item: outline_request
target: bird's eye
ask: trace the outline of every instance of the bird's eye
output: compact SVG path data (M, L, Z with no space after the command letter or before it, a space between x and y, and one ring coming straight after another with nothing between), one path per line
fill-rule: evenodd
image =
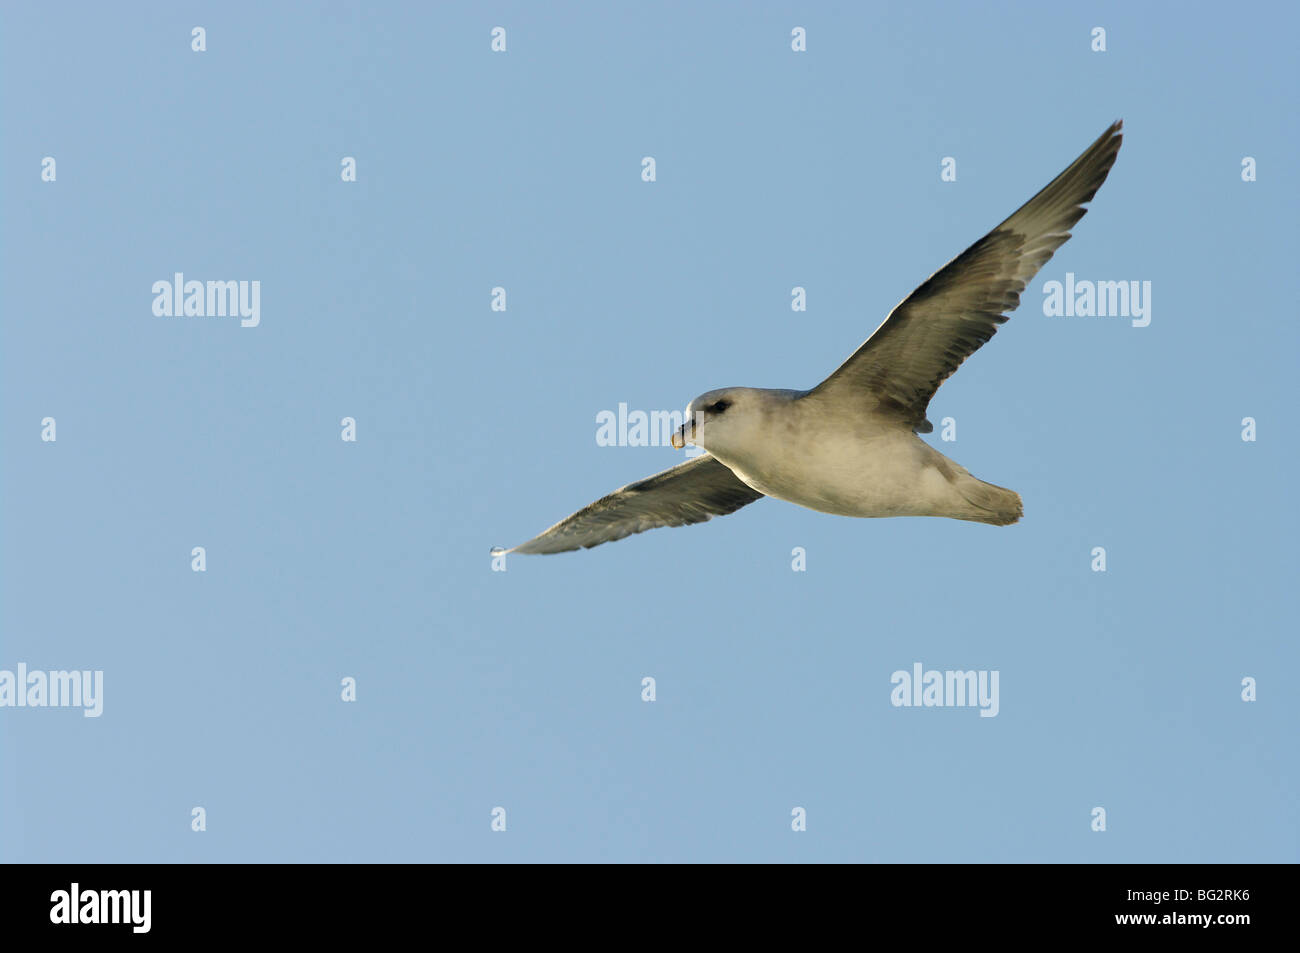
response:
M730 405L730 401L724 399L716 402L709 408L711 413L720 414L724 412Z

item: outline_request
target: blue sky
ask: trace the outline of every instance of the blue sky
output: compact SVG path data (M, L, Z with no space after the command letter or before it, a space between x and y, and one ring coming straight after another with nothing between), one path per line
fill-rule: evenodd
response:
M716 4L193 5L8 5L0 15L0 670L102 670L104 712L0 707L0 859L20 861L1296 861L1297 849L1294 435L1296 152L1295 8L1271 4L1227 17L1221 5ZM1011 321L937 393L929 417L956 419L957 440L926 439L980 477L1023 494L1026 518L1011 528L930 519L848 520L765 499L727 518L555 557L512 557L494 573L488 548L518 543L605 492L681 460L669 447L598 447L595 419L603 409L676 409L715 386L812 387L925 277L1009 215L1121 116L1126 139L1112 174L1070 240L1030 285ZM998 671L1000 712L891 706L891 675L918 662L931 669ZM192 279L260 281L261 320L155 316L151 286L179 272ZM1152 321L1043 315L1044 282L1077 279L1151 281ZM940 181L942 157L956 159L957 181ZM806 28L807 52L791 51L792 28Z

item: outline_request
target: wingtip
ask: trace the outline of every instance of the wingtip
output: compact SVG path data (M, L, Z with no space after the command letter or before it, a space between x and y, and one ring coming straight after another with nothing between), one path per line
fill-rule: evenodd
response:
M497 546L495 546L490 549L490 555L494 557L500 555L504 555L510 552L510 550Z

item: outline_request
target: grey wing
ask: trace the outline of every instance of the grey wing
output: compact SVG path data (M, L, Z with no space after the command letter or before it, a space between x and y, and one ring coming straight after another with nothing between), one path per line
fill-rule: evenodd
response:
M1108 175L1121 144L1122 121L1117 121L1062 173L1000 225L939 270L894 309L869 339L827 379L805 396L862 397L870 410L895 417L922 434L934 429L926 418L927 405L938 388L972 353L989 340L1017 306L1024 287L1070 236L1070 229L1085 215L1083 205L1091 200Z
M707 521L714 516L729 514L765 495L743 483L728 467L706 454L619 489L575 513L534 538L509 550L495 549L492 553L550 554L591 547L658 527L675 527Z

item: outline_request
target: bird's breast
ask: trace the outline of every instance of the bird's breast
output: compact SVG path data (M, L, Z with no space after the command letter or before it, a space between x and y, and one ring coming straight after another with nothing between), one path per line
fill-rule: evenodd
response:
M770 433L770 438L740 453L716 454L746 485L769 496L827 513L856 516L901 515L914 510L925 474L924 444L910 432L864 427L832 427L815 425Z

